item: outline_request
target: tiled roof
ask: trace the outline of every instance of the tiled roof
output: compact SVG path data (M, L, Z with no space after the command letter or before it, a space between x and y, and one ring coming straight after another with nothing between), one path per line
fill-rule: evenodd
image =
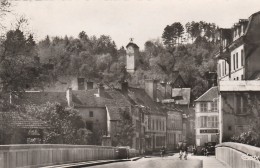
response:
M200 102L203 101L212 101L217 98L218 98L218 87L216 86L217 87L213 87L211 88L202 95L197 99L195 101L199 102L200 100Z
M79 91L72 91L72 100L75 105L83 106L88 107L104 107L107 105L112 105L120 107L127 106L131 105L130 104L124 96L118 91L113 89L104 91L104 95L100 97L98 95L97 97L98 91L98 89L91 89L93 90Z
M48 128L48 125L44 122L36 119L24 113L20 112L0 112L0 127L2 127L6 124L7 124L12 127L15 127L27 129L41 129Z
M66 96L66 92L23 92L21 96L20 95L18 100L16 96L14 96L14 102L18 104L34 104L38 105L43 104L47 102L56 102L61 104L62 105L66 106L67 104Z
M98 89L91 89L93 90L79 91L72 91L72 100L76 108L77 107L94 107L107 108L111 120L117 120L119 119L119 115L120 109L123 109L130 108L131 104L130 103L124 95L118 91L113 89L104 91L104 95L100 97L98 95L97 97Z
M144 89L139 88L135 88L129 87L128 90L128 95L129 97L135 104L148 109L151 113L158 114L163 114L163 110L160 105L156 102L153 101L146 93Z

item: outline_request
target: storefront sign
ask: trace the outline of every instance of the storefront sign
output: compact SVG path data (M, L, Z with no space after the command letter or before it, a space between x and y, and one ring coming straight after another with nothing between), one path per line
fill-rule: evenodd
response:
M218 129L203 129L205 130L200 130L200 133L218 133Z

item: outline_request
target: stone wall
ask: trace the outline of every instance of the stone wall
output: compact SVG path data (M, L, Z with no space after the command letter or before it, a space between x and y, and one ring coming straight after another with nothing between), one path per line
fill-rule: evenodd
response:
M254 156L258 157L259 159L260 153L260 148L248 145L238 143L226 142L227 143L223 143L216 146L216 158L221 161L229 165L230 167L235 168L256 168L260 167L260 161L254 158Z

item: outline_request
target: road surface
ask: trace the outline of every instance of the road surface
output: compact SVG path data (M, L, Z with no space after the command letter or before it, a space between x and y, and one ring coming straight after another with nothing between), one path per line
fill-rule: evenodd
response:
M202 166L202 161L198 159L190 158L187 159L189 160L178 160L180 159L176 156L169 156L162 158L158 157L144 158L142 158L136 161L119 162L115 163L108 164L95 166L92 166L92 168L201 168Z

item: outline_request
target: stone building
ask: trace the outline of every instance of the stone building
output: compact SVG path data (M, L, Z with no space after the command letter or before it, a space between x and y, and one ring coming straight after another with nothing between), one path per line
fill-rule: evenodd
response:
M260 35L259 31L260 27L260 12L252 14L248 19L240 19L231 29L220 29L219 34L221 46L216 56L218 60L218 77L220 94L219 95L219 111L220 133L220 142L229 140L234 135L238 135L241 133L249 130L251 118L256 116L249 112L248 95L256 94L260 91L259 83L260 61Z

